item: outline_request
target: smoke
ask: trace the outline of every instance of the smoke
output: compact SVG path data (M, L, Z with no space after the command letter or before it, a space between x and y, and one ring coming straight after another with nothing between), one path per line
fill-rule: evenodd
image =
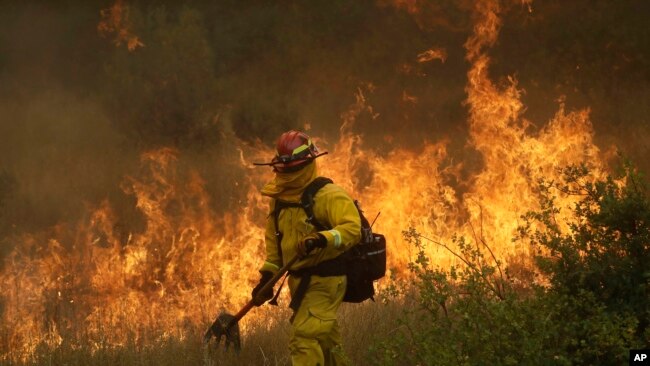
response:
M4 184L3 210L10 218L9 224L31 229L56 224L62 217L75 219L85 209L84 204L97 201L113 193L129 159L129 154L124 152L124 143L111 127L107 118L95 103L82 100L59 90L35 94L26 99L3 100L0 104L0 113L6 122L0 125L0 133L3 137L0 152L3 158L3 171L9 184Z
M342 112L354 103L357 90L362 90L372 113L360 113L352 129L364 135L365 147L385 153L405 145L417 151L425 141L447 141L450 159L464 162L464 169L474 170L482 164L476 153L465 146L468 136L465 85L468 66L463 45L472 29L468 2L371 1L337 2L325 1L243 2L221 1L158 2L92 1L76 4L64 2L4 2L0 11L0 164L0 236L77 219L91 205L108 198L129 223L138 221L131 197L120 190L120 183L135 170L140 152L169 146L181 150L180 161L200 172L217 210L223 212L240 204L236 186L245 173L232 162L238 159L237 143L270 145L282 130L310 126L312 133L330 142L338 137ZM634 1L589 3L585 0L567 4L558 0L518 6L508 1L500 39L492 49L494 79L515 74L524 93L522 99L533 128L539 129L557 110L556 100L563 95L567 110L591 106L597 141L606 148L614 144L643 165L647 155L648 117L648 31L641 11L632 10L646 5ZM131 48L96 30L106 10L119 3L126 8L120 21L142 45ZM436 49L446 56L422 62L421 55Z
M116 134L96 97L86 89L94 78L87 65L100 52L87 49L89 35L76 32L76 27L91 24L92 20L83 17L85 6L65 12L53 5L39 4L9 4L4 2L0 14L0 167L0 237L51 226L67 220L75 220L86 211L86 205L115 194L119 177L126 169L129 153L125 153L126 143Z

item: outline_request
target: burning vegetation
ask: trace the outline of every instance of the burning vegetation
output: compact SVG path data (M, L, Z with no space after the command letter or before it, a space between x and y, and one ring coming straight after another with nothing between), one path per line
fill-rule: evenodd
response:
M106 197L85 195L76 214L45 225L4 230L0 304L0 360L27 361L41 349L84 344L94 350L133 343L143 347L161 340L197 338L221 308L235 309L247 302L263 255L263 226L269 205L259 194L259 187L272 176L269 170L252 168L252 162L266 160L274 154L269 139L287 127L308 126L329 155L321 160L321 175L329 177L359 199L368 218L382 212L375 229L387 236L390 272L398 279L414 275L408 268L418 252L401 234L410 227L435 242L452 244L459 236L484 244L494 258L517 261L534 272L532 247L513 241L527 212L545 209L540 204L541 182L562 181L562 167L585 164L589 169L580 182L605 180L613 149L597 137L588 108L568 108L565 95L548 121L529 119L524 101L525 93L514 75L495 77L490 54L496 47L506 14L521 13L536 22L534 2L486 0L431 8L419 1L363 2L375 14L408 27L420 49L367 73L343 67L343 78L327 78L334 68L312 60L287 82L306 94L291 101L273 95L293 88L273 77L270 85L260 85L260 93L276 100L260 100L254 95L263 75L286 72L293 65L283 65L288 59L274 60L279 51L250 55L265 60L262 64L218 53L237 49L221 33L244 26L232 21L230 29L200 29L211 21L194 8L130 8L127 1L118 0L109 7L96 6L98 38L111 40L113 49L101 44L107 88L115 94L93 100L121 132L115 146L125 150L123 158L138 162L115 167L118 178L96 185L109 192ZM420 81L442 75L435 69L451 64L451 71L463 69L462 84L449 86L448 91L465 95L454 107L464 109L436 132L438 111L451 101ZM216 10L205 4L206 14L256 15L258 27L272 27L279 43L286 24L259 24L267 19L250 8L239 14L232 5ZM557 196L557 222L572 222L580 195ZM438 245L427 247L425 253L440 268L462 265L458 257ZM414 81L391 96L394 80L375 77L387 71ZM350 27L361 9L350 4L325 12L351 16ZM289 17L316 16L305 3L297 1ZM260 322L262 312L253 312L242 322L242 332ZM512 274L512 280L532 286L548 279L532 280ZM331 97L342 90L353 97L344 103ZM330 33L313 38L331 47ZM225 43L214 51L208 45L208 39ZM315 60L328 54L314 44ZM288 47L282 51L293 55L307 50ZM250 90L228 93L227 89L243 85ZM206 88L180 93L181 87L201 86ZM451 33L448 40L439 40L440 30ZM207 107L221 97L216 113ZM293 47L308 45L311 40L297 40ZM264 8L269 13L282 11L281 6ZM569 232L570 224L560 224L561 233ZM345 53L347 44L331 52ZM265 320L269 328L280 319ZM347 78L353 79L354 88L348 89ZM5 171L22 171L8 164ZM312 19L322 25L332 20ZM364 24L377 32L374 22ZM134 97L142 107L134 110ZM531 230L544 226L534 222ZM334 66L346 64L338 58Z

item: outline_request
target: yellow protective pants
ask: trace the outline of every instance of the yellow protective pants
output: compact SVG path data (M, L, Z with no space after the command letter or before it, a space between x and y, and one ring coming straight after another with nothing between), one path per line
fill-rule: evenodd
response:
M341 344L341 336L337 320L337 311L343 299L346 288L346 276L324 277L312 276L308 289L298 311L296 312L293 320L289 347L293 366L330 366L351 365L344 353ZM299 278L289 277L289 285L293 296L300 280Z

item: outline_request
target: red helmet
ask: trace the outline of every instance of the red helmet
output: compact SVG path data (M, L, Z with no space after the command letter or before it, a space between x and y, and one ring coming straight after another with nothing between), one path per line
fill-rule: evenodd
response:
M268 165L273 166L274 170L281 173L298 171L316 158L323 155L327 154L327 152L321 153L308 135L303 132L292 130L282 134L276 142L276 155L270 163L255 163L255 165Z

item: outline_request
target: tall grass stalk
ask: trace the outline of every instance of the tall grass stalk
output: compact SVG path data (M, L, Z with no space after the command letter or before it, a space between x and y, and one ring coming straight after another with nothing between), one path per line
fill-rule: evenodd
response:
M132 340L120 347L114 347L101 343L92 345L89 340L73 340L67 339L59 346L53 349L45 346L39 347L34 355L28 360L21 362L0 359L0 365L66 365L70 366L85 365L109 366L118 365L130 366L151 365L253 365L278 366L291 364L288 348L290 329L289 318L292 312L281 304L280 307L267 306L254 310L251 318L242 320L242 351L237 355L232 349L228 351L221 345L216 347L214 340L208 348L201 344L204 328L194 327L183 336L156 337L156 333L152 331L147 332L146 342ZM377 302L367 301L361 304L342 304L339 313L339 322L341 326L345 350L354 365L371 365L369 351L373 343L388 336L394 331L397 320L406 304L404 300L388 299L380 294L376 298Z

